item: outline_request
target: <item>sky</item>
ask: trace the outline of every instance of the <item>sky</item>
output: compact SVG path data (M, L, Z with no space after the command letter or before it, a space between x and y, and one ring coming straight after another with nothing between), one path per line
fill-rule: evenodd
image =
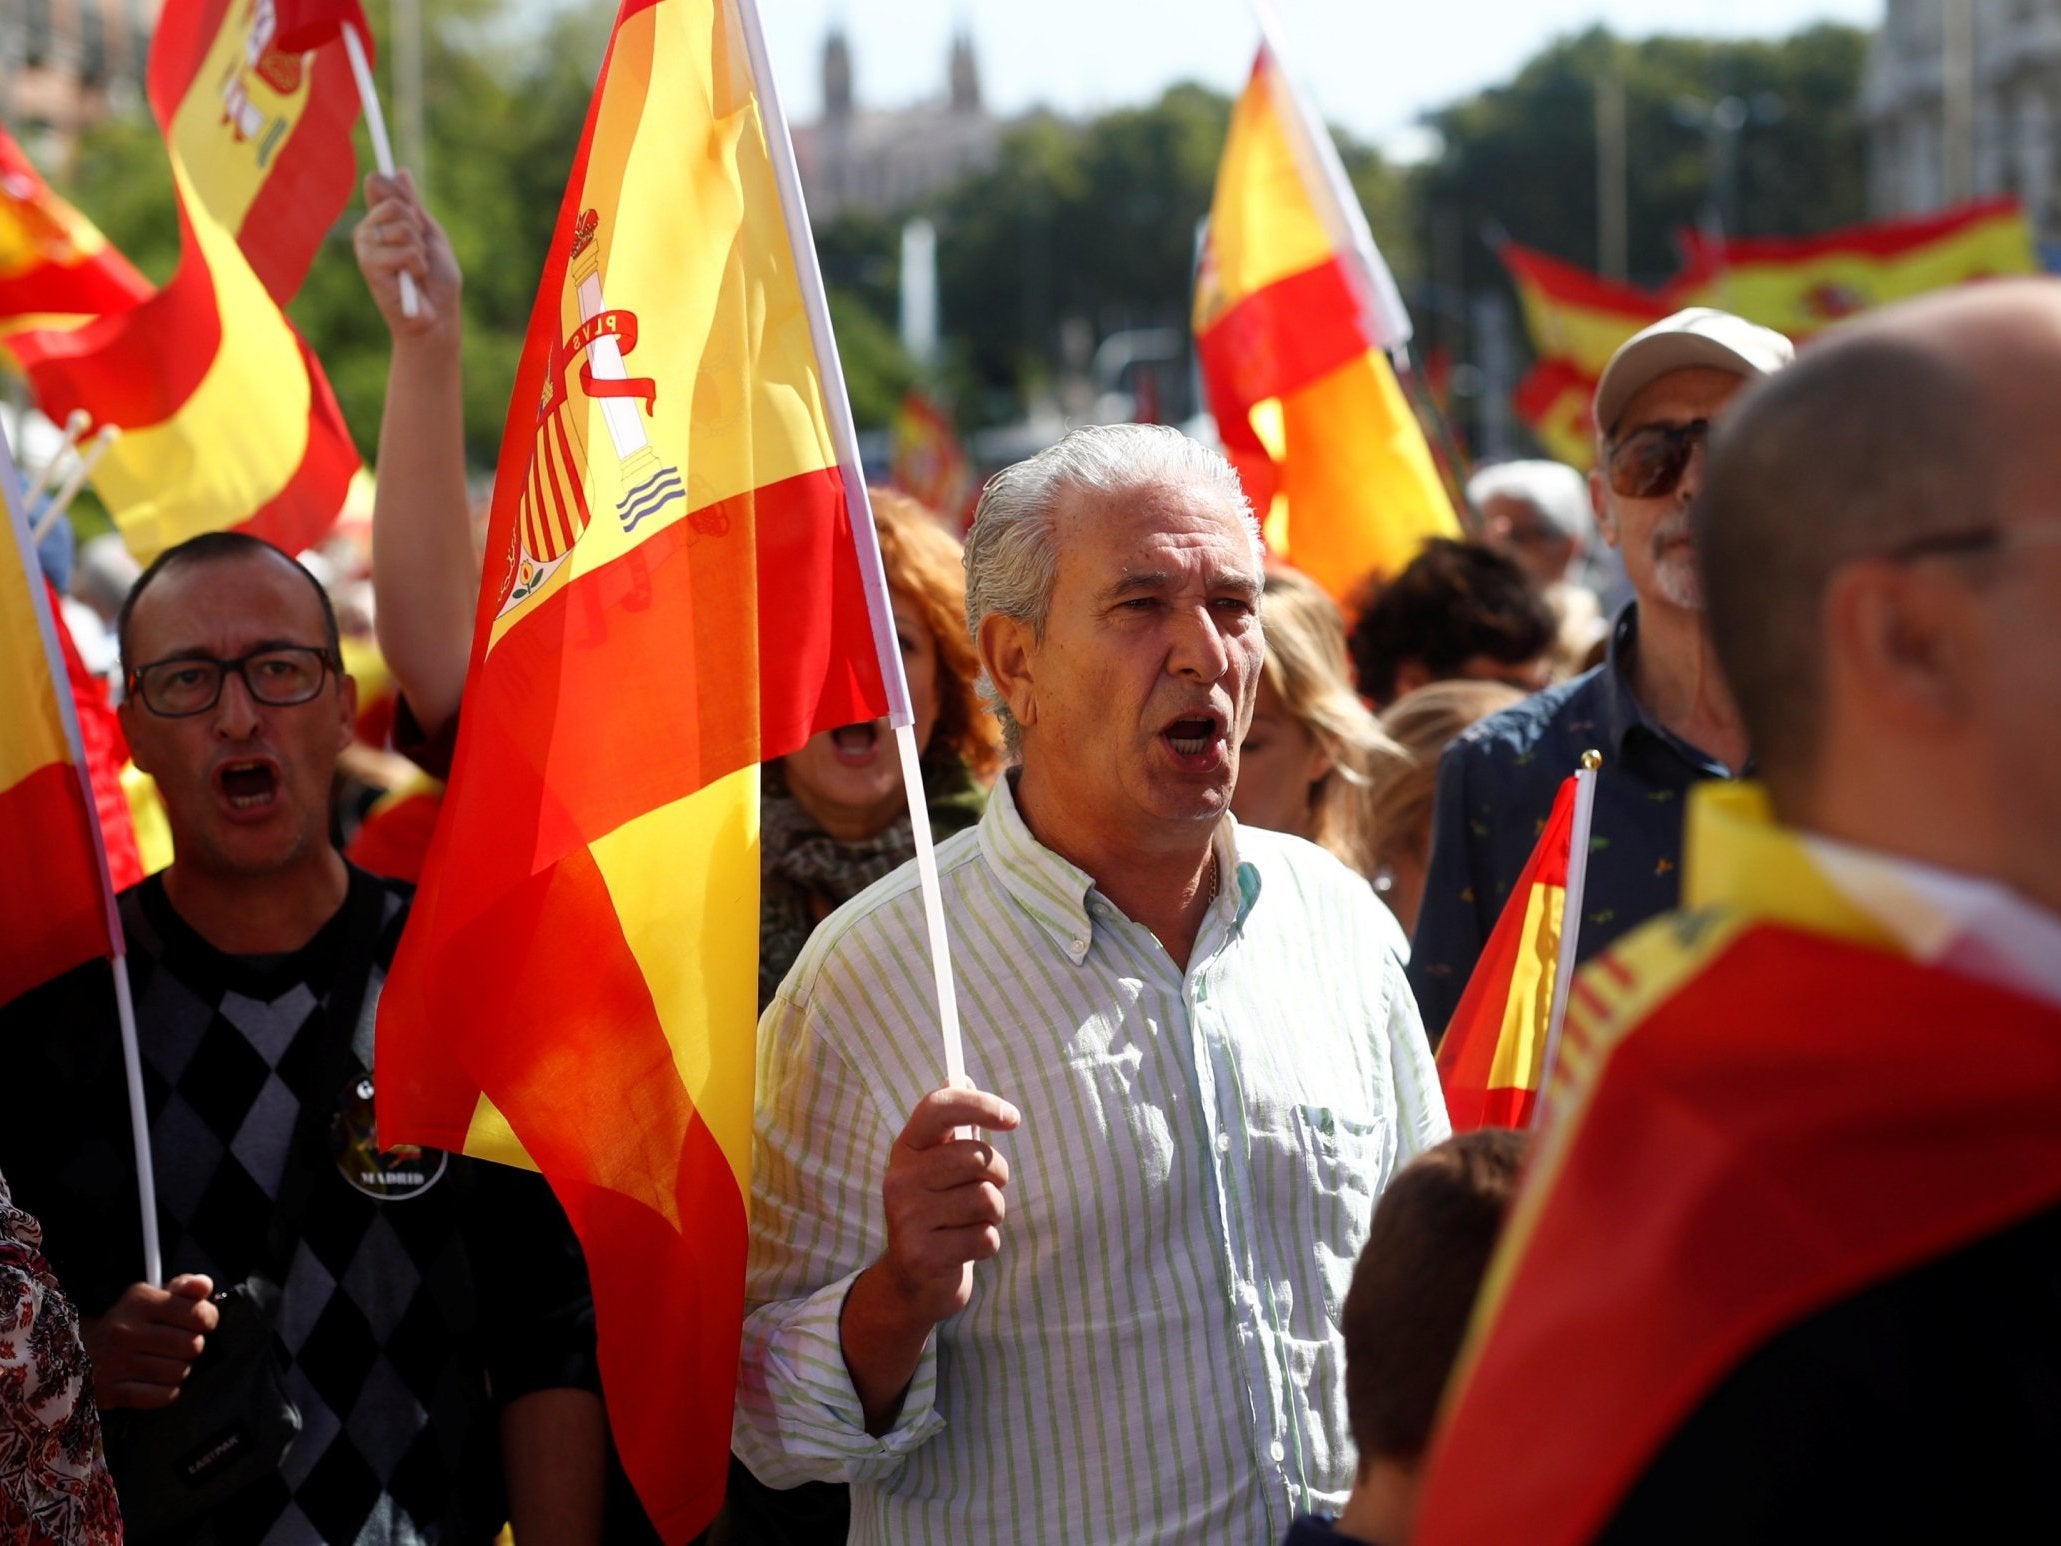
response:
M956 26L972 32L989 108L1007 117L1041 104L1074 116L1153 100L1168 85L1187 78L1235 92L1250 67L1259 33L1247 0L761 0L760 10L789 119L809 123L821 110L821 48L830 25L842 24L851 43L860 106L893 107L943 95L948 48ZM1379 0L1276 0L1290 65L1326 117L1364 140L1407 158L1423 141L1411 128L1424 112L1506 79L1549 41L1601 21L1628 38L1661 33L1780 37L1822 19L1871 26L1882 20L1885 0Z

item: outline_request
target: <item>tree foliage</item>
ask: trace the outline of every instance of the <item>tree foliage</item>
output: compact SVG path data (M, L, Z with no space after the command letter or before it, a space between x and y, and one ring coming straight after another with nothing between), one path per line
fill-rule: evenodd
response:
M1859 220L1864 215L1861 133L1855 107L1866 38L1861 30L1828 23L1779 41L1716 41L1665 36L1627 43L1599 28L1556 42L1522 68L1516 78L1431 115L1445 149L1425 174L1421 195L1433 221L1443 218L1476 235L1494 230L1587 268L1604 266L1598 247L1597 96L1599 80L1614 72L1624 83L1630 277L1657 284L1677 267L1672 233L1699 221L1712 197L1714 139L1706 124L1713 105L1733 97L1747 116L1737 131L1735 234L1807 234ZM1476 248L1468 279L1478 275L1485 253Z
M1196 226L1208 210L1230 112L1229 98L1196 84L1181 84L1150 106L1114 111L1081 126L1037 116L1007 133L995 169L966 179L937 202L943 328L956 345L961 385L973 396L973 417L984 422L1012 416L1061 370L1068 328L1096 340L1124 328L1188 326ZM1350 174L1390 262L1407 264L1411 251L1405 185L1371 150L1347 141L1341 143Z

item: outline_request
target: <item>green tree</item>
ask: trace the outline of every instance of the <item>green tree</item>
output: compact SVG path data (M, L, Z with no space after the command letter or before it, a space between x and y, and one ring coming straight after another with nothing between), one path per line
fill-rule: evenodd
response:
M1706 125L1713 105L1731 98L1746 118L1736 131L1736 234L1808 234L1863 218L1862 137L1855 109L1866 36L1860 29L1827 24L1779 41L1720 41L1667 37L1624 43L1600 27L1550 45L1505 85L1493 87L1431 115L1445 148L1425 174L1422 195L1434 222L1443 219L1474 235L1496 231L1585 267L1598 268L1597 83L1612 72L1624 81L1630 276L1658 284L1677 268L1673 233L1700 220L1714 193L1713 135ZM1489 257L1478 243L1469 243L1468 288L1478 283Z
M1152 106L1114 111L1081 126L1039 116L1007 133L995 168L966 178L936 203L943 324L956 356L964 416L981 423L1011 418L1062 369L1062 337L1069 323L1084 323L1092 340L1126 328L1188 328L1196 226L1209 207L1232 104L1226 97L1196 84L1173 86ZM1341 140L1348 173L1390 262L1407 271L1413 254L1405 181L1370 149Z

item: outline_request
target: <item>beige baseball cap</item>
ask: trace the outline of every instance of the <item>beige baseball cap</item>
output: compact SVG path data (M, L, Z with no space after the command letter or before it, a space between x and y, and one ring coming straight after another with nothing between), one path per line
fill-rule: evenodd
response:
M1618 348L1603 372L1594 399L1594 422L1605 435L1612 433L1627 404L1640 390L1666 374L1685 368L1708 367L1730 371L1750 380L1779 370L1794 358L1794 346L1786 336L1715 308L1694 307L1681 310L1643 329Z

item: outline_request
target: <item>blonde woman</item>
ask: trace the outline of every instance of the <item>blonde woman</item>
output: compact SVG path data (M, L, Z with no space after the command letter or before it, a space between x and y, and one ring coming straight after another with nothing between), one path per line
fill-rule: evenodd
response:
M1366 791L1377 763L1395 755L1386 735L1353 689L1342 617L1335 603L1313 582L1294 570L1273 569L1266 578L1262 614L1266 653L1251 725L1243 742L1232 809L1240 822L1296 835L1319 845L1362 874L1367 874L1372 838ZM1404 954L1402 931L1386 942Z
M1375 887L1406 932L1414 932L1429 863L1437 766L1444 749L1475 721L1523 699L1521 690L1500 682L1457 679L1426 684L1400 698L1379 716L1390 753L1378 759L1368 793L1368 820L1374 835L1369 852Z

